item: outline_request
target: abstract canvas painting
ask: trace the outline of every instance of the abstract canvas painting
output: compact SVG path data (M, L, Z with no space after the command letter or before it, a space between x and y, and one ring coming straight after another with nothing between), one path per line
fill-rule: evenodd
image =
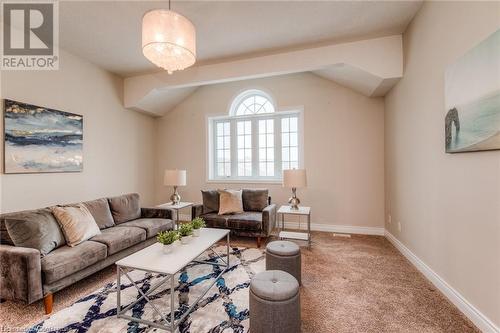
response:
M4 167L5 173L39 173L62 172L82 172L83 162L83 116L5 99L4 110Z
M449 153L479 151L500 149L500 30L498 30L470 50L448 67L445 76L445 102L446 106L445 127L445 149Z

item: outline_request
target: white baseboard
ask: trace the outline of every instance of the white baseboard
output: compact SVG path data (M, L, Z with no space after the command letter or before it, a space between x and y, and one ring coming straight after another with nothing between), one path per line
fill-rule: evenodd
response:
M342 233L354 234L377 235L384 236L384 228L370 227L347 226L343 225L337 225L319 224L311 223L311 231L320 231ZM285 227L291 229L299 229L299 223L297 222L285 222ZM180 214L179 216L181 221L187 221L191 220L191 214ZM307 226L307 222L302 222L300 225L300 229L306 230Z
M421 272L426 278L432 282L434 286L442 292L449 300L483 332L488 333L499 333L500 331L498 327L489 319L470 303L456 290L445 281L402 243L389 232L386 229L385 234L386 238Z
M311 230L316 231L334 232L339 233L356 234L373 235L377 235L384 236L384 228L380 227L367 227L355 226L337 225L321 224L315 223L311 223ZM285 227L291 229L299 229L299 222L285 222ZM300 225L300 229L307 229L307 223L303 221Z

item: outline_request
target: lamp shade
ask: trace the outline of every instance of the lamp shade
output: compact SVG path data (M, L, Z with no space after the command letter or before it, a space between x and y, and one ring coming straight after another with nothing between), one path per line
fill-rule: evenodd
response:
M196 60L196 34L194 25L185 17L173 11L161 9L157 9L148 12L143 16L142 33L142 47L144 56L154 64L168 71L170 74L174 71L184 69L193 65Z
M307 185L306 170L304 169L291 169L287 170L283 170L283 187L292 188L299 188L306 187Z
M185 186L186 184L186 170L165 170L164 179L164 185L169 186Z

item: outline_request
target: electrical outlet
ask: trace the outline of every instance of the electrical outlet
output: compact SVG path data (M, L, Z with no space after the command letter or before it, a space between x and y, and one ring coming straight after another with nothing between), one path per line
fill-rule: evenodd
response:
M398 231L401 232L401 223L399 220L397 226L398 227Z
M392 217L390 213L388 216L388 223L391 224L392 224Z

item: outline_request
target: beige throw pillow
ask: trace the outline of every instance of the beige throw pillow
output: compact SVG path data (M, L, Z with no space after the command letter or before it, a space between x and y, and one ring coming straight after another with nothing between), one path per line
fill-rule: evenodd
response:
M242 190L218 190L219 194L219 210L218 214L221 215L235 213L243 213Z
M75 206L57 207L53 207L52 211L63 231L67 244L72 247L101 233L99 228L95 220L88 209L82 203Z

